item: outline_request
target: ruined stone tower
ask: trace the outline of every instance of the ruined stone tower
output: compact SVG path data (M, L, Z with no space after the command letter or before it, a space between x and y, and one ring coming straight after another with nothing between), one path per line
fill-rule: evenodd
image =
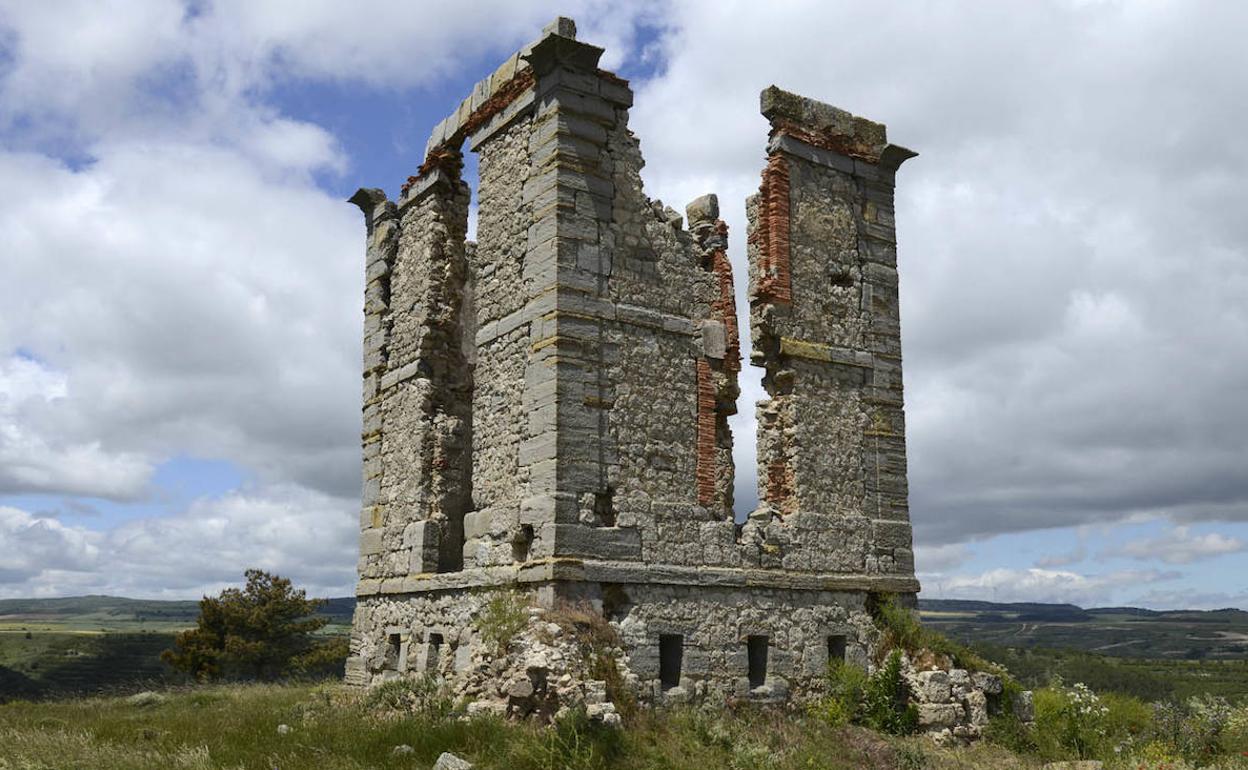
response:
M734 522L732 441L727 420L737 407L740 346L725 228L714 196L699 198L683 217L642 194L640 145L626 124L632 95L627 82L597 67L602 49L576 40L573 23L562 18L480 83L433 132L423 164L393 203L379 190L361 190L353 197L367 223L363 446L365 478L357 607L346 678L359 685L416 673L463 679L498 651L485 650L479 618L491 598L513 595L539 609L577 602L605 616L619 634L622 663L643 701L673 697L779 697L802 692L835 655L864 660L875 638L865 607L872 592L916 594L908 517L893 197L894 172L913 153L886 142L884 126L772 87L762 93L762 111L772 124L760 191L748 201L752 362L763 368L769 398L758 405L759 506L742 525ZM465 242L470 188L461 178L463 144L479 158L477 239Z

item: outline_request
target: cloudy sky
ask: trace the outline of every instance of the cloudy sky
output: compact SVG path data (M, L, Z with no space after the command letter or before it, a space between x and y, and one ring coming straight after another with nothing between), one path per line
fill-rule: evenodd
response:
M632 80L649 194L677 207L703 192L719 193L739 277L744 275L744 197L757 187L767 126L757 112L757 92L772 82L888 124L891 139L921 152L899 174L898 217L913 519L925 596L1178 607L1248 606L1248 144L1241 139L1248 114L1248 5L1221 2L752 2L612 3L423 2L419 4L178 0L0 1L0 557L0 596L96 594L189 598L239 581L246 566L272 568L325 595L351 592L356 548L363 221L343 199L361 185L396 189L418 164L429 131L484 74L559 13L576 17L581 39L608 47L604 63ZM761 396L757 372L746 371L738 435L741 503L754 500L752 402Z

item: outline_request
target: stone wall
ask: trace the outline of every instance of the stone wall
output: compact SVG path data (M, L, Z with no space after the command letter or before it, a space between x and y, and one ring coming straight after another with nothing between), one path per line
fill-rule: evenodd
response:
M753 362L765 368L764 385L771 398L758 404L758 448L761 509L751 518L758 538L777 547L770 560L784 568L913 575L913 559L908 514L893 199L894 174L899 163L914 153L887 143L885 127L829 106L770 87L762 93L762 110L772 127L760 192L748 202Z
M761 192L748 203L753 362L763 367L770 399L758 406L761 505L742 526L734 520L731 416L737 409L741 352L726 228L715 195L701 196L680 213L643 193L641 145L627 126L633 95L626 82L597 67L601 49L576 40L574 24L561 19L481 82L430 136L424 162L393 204L377 189L356 193L367 223L363 445L365 478L359 586L347 680L361 685L418 673L443 677L466 697L484 696L479 667L492 664L475 622L488 600L516 589L542 613L573 602L603 615L620 636L619 660L642 700L808 697L832 655L865 664L876 638L864 610L870 591L915 595L907 508L892 200L893 171L909 153L886 143L883 126L772 88L762 98L772 128ZM460 174L464 150L479 154L477 241L465 242L469 190Z

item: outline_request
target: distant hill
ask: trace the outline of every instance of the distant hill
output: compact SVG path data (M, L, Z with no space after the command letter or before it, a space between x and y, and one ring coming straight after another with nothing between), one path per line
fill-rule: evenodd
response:
M981 601L920 599L919 606L923 622L957 639L970 643L1019 648L1073 649L1119 657L1162 659L1213 660L1237 660L1248 656L1248 612L1239 609L1159 611L1127 607L1115 607L1084 609L1070 604L1000 603Z
M11 630L15 626L31 626L70 631L109 631L176 630L194 625L199 615L199 600L158 600L136 599L103 595L89 595L77 597L17 599L0 599L0 631ZM319 614L328 616L334 624L350 624L356 601L351 597L330 598Z

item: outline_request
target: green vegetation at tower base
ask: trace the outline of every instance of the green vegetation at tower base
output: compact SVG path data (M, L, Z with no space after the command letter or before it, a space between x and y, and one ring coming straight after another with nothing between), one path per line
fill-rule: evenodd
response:
M159 702L136 705L125 700L100 698L0 705L0 770L88 767L98 770L234 769L309 768L340 770L371 768L429 768L443 750L472 760L478 769L541 770L691 768L749 770L860 770L942 770L958 768L1039 768L1040 762L987 744L968 749L938 749L921 737L891 738L861 728L831 726L821 720L781 710L744 708L710 712L682 709L642 713L626 730L595 727L574 716L554 728L508 723L495 718L462 719L436 710L425 714L396 711L391 703L336 684L254 684L197 687L164 694ZM412 753L396 754L394 748L403 745L412 747Z

